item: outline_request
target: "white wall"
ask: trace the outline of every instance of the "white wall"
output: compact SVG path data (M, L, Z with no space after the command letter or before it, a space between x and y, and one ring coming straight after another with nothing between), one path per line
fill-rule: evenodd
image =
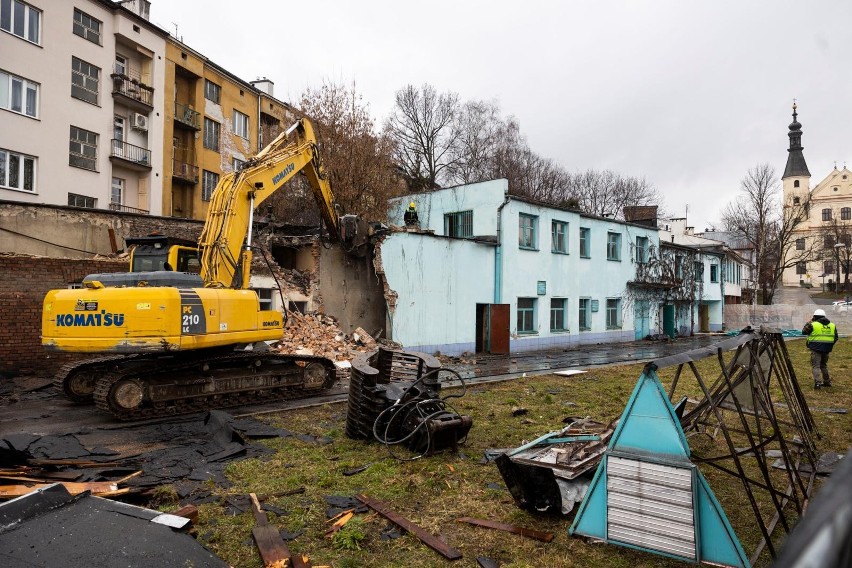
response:
M426 193L411 195L391 200L389 217L392 224L403 226L403 215L410 202L415 202L421 230L434 230L439 235L444 235L444 214L473 210L473 236L496 235L497 209L504 200L508 189L508 182L504 178L490 181L444 189Z

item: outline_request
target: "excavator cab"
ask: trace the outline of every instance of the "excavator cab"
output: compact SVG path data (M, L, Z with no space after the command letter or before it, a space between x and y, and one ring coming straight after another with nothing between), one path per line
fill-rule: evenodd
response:
M172 271L198 274L200 270L200 264L197 244L193 241L156 234L152 234L145 237L134 237L125 239L127 246L132 248L130 266L130 272Z

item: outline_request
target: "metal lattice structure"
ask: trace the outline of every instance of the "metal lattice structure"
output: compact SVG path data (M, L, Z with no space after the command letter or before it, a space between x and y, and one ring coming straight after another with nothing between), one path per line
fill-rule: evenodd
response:
M679 402L681 426L689 439L702 434L724 442L706 445L690 443L692 463L710 466L738 479L742 484L762 538L749 560L753 565L765 548L774 560L778 555L778 540L772 541L779 524L785 533L792 531L794 519L804 514L813 485L818 458L815 441L819 434L805 399L799 387L781 330L762 328L758 331L746 329L738 335L709 347L690 351L649 363L650 370L677 367L666 394L672 403L679 397L677 388L694 378L704 397L687 405ZM712 381L699 371L695 362L714 357L718 364L718 374ZM788 466L780 471L772 469L772 463L779 458ZM768 520L767 510L775 512Z

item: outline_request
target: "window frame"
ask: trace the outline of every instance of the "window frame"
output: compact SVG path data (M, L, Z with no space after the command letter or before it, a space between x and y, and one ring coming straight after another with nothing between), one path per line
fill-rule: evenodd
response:
M246 162L246 160L242 160L238 158L232 156L231 161L232 170L235 172L239 172L242 167Z
M695 260L693 268L693 276L695 281L700 283L704 283L704 262L699 260Z
M71 97L99 107L99 95L102 69L86 61L72 55ZM85 97L85 92L94 96L94 100ZM88 73L83 70L83 65L88 66L90 72ZM94 81L94 91L88 82L88 81ZM80 70L75 68L75 63L79 63ZM90 73L92 70L96 71L95 77ZM75 95L75 86L80 90Z
M204 91L204 97L205 99L217 104L220 104L221 96L221 86L208 79L205 78Z
M555 220L551 220L551 252L555 254L569 254L569 229L570 225L567 221Z
M75 167L91 171L98 172L98 158L99 134L82 128L71 125L69 137L69 165ZM93 167L87 167L79 160L91 160ZM74 144L78 144L80 149L77 153L72 149ZM86 148L92 148L91 155L87 155ZM94 142L92 143L89 135L94 136ZM74 162L74 157L78 158L78 163ZM79 136L85 134L85 140Z
M97 198L82 195L69 192L68 194L68 206L95 209L97 208ZM78 203L82 201L82 204Z
M796 251L797 250L805 250L806 246L806 240L803 236L803 238L797 238L795 242Z
M519 225L518 223L519 237L518 244L520 249L527 250L538 250L538 216L526 213L519 213ZM528 225L523 221L529 221Z
M823 260L823 273L827 275L835 275L835 266L833 260Z
M591 258L591 229L588 227L579 227L579 252L580 258Z
M4 7L3 2L0 2L0 31L3 31L35 45L41 45L42 26L41 21L42 10L20 0L9 0L7 3L7 8L9 12L4 14ZM17 33L17 19L15 15L15 8L17 4L23 6L23 17L24 21L21 25L21 32ZM35 34L36 38L32 40L32 26L31 17L37 15ZM3 27L4 20L8 21L8 28Z
M466 210L464 211L453 212L444 214L444 232L445 236L459 238L473 238L473 210Z
M831 221L832 219L832 212L831 208L823 208L821 211L822 217L822 221Z
M636 236L636 249L635 260L637 264L647 264L650 259L650 239L646 236Z
M103 22L93 17L89 14L75 7L72 22L72 33L88 41L97 45L102 46L102 36ZM85 17L92 23L97 24L96 27L86 24ZM90 33L97 39L90 37ZM78 25L80 29L78 34ZM79 13L80 19L77 18Z
M607 231L607 261L621 261L621 241L622 233L611 231Z
M719 263L710 263L710 283L719 283Z
M204 117L203 148L220 153L221 143L221 124L218 122L206 116ZM211 145L213 142L213 131L215 131L215 147Z
M843 221L847 221L852 220L852 208L848 207L842 207L841 210L841 220Z
M40 99L40 84L32 81L28 79L0 69L0 83L4 81L5 76L6 88L0 87L0 109L6 110L14 113L32 118L39 119L39 115L38 111ZM15 100L16 82L18 93L18 101L20 106L20 110L13 109ZM32 90L35 94L33 103L32 101L33 113L28 112L30 108L30 99L29 95Z
M536 318L537 298L529 297L518 297L516 307L516 329L518 335L531 335L536 333ZM531 303L529 306L521 307L521 300ZM529 330L525 324L522 329L522 322L526 324L527 316L529 316Z
M233 109L232 118L233 133L246 140L248 140L250 135L250 125L249 116L236 109Z
M807 274L807 262L801 261L796 263L796 274L798 275L802 275Z
M220 174L207 170L202 170L202 192L201 197L203 201L209 202L211 199L214 191L220 180Z
M126 180L115 176L111 176L110 199L111 204L123 205L125 196ZM118 200L116 200L116 189L118 189ZM116 182L120 182L117 185Z
M608 330L617 329L622 329L623 323L621 315L621 298L606 298L606 327Z
M566 314L567 310L567 298L556 297L558 298L551 298L550 305L550 332L554 333L565 332L569 331L567 324ZM555 319L561 318L561 327L555 326Z
M578 299L578 327L579 331L590 331L592 327L591 305L592 301L590 297L582 297Z
M0 189L22 192L32 194L37 194L37 157L10 150L4 148L0 148ZM17 166L17 170L15 178L18 182L18 186L11 185L12 177L12 156L16 157ZM32 189L26 189L27 181L27 164L30 164L29 171L30 185Z

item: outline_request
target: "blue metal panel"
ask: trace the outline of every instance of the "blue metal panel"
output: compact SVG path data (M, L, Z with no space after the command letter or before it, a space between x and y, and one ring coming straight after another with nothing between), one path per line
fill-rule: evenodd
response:
M569 530L570 536L575 534L606 540L607 536L607 507L606 456L601 462L589 487L582 503Z
M696 517L698 521L697 534L699 545L699 557L700 561L740 568L750 568L750 563L741 545L722 508L701 472L696 470L697 486L693 489L696 496Z
M672 406L655 372L651 370L641 375L609 444L609 450L637 450L659 454L688 458L690 454L688 443Z

